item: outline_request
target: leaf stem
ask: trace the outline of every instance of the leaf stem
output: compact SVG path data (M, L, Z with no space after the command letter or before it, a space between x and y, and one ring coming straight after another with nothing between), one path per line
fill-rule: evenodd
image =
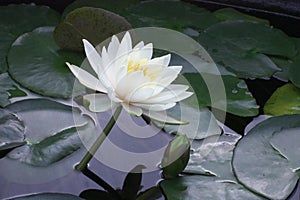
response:
M80 171L84 170L87 166L87 165L93 157L93 156L104 141L109 134L121 112L122 108L122 106L119 106L115 111L115 112L104 129L90 149L85 155L78 165L75 166L75 169L79 171Z

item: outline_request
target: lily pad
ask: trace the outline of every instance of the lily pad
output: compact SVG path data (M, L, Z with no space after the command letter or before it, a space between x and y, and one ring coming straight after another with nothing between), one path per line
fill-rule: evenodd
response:
M83 199L74 195L69 194L55 193L40 193L42 194L37 194L25 196L14 198L12 199L17 200L54 200L52 199L59 200L81 200Z
M277 66L277 67L281 69L281 71L275 73L273 76L283 81L288 81L289 79L289 71L294 62L292 60L284 58L278 57L270 56L270 58Z
M290 83L289 83L277 89L266 103L264 107L264 113L270 115L279 116L277 115L294 114L300 114L300 89Z
M227 108L227 112L240 116L254 116L258 114L258 110L259 106L257 105L255 100L252 95L249 91L245 82L244 81L232 76L221 76L224 84L227 99L212 99L214 100L213 104L212 101L211 96L207 87L206 83L203 78L200 74L192 73L188 73L183 75L189 82L193 88L197 96L200 107L209 106L213 106L216 108L222 109ZM219 76L206 74L205 79L211 81L209 82L213 84L213 80L219 78ZM222 89L211 85L210 85L210 89L217 94L223 92L218 90Z
M238 183L224 182L218 180L217 178L197 175L190 176L180 177L175 179L167 180L160 182L160 186L162 189L167 199L178 200L186 199L201 200L205 199L206 200L231 200L235 199L252 200L260 200L265 199L251 192Z
M234 151L233 162L233 166L236 177L243 185L251 190L264 196L269 199L286 199L292 192L296 185L299 178L299 173L295 170L299 168L299 149L300 133L300 115L286 115L277 117L270 118L262 122L249 131L247 135L239 141Z
M11 151L7 156L10 158L35 166L47 166L62 159L76 151L83 145L77 133L78 132L86 134L85 131L89 131L93 125L87 117L83 117L78 109L72 109L72 107L51 101L39 99L35 99L33 100L26 100L14 103L8 106L9 109L18 114L23 121L27 128L25 133L27 144Z
M289 78L294 85L296 85L299 89L300 87L300 75L299 77L300 73L300 53L296 58L294 58L293 63L290 67L289 70Z
M199 42L206 48L216 63L225 67L230 71L234 73L241 78L253 78L270 77L276 72L280 70L267 55L280 56L288 58L291 58L296 55L297 51L294 43L288 36L281 31L264 24L256 22L238 20L236 21L226 21L214 25L205 30L198 38Z
M13 44L9 52L8 56L9 72L13 79L19 83L24 87L29 89L39 94L47 96L56 97L68 98L72 96L73 87L75 79L65 63L66 61L80 65L84 57L81 54L62 50L56 45L52 36L54 27L40 27L29 33L27 33L19 37Z
M244 13L238 11L238 10L231 8L222 8L224 9L220 9L214 12L214 14L218 19L222 21L235 20L243 20L254 21L266 24L269 24L269 21L265 19L258 18Z
M10 100L12 98L17 97L26 96L26 93L18 88L17 84L11 79L7 73L2 73L4 74L0 74L0 106L3 107L11 103Z
M197 31L203 30L219 21L213 14L204 8L200 8L194 5L182 1L178 1L146 1L139 4L135 4L129 7L127 12L125 16L127 20L131 23L133 27L147 27L152 26L157 27L161 27L173 29L180 31L183 31L188 28L193 29ZM163 12L156 12L161 9L162 9L163 7Z
M100 8L84 7L83 8L79 8L73 11L67 15L64 21L57 26L54 32L54 37L56 42L61 48L66 49L78 51L83 51L82 39L86 39L96 46L108 38L118 33L131 29L131 25L122 17L116 14Z
M101 8L118 14L124 17L127 12L127 8L131 5L135 3L139 3L139 0L115 0L112 2L105 0L77 0L67 6L63 13L63 14L64 19L69 13L78 8L85 7L90 7Z
M191 148L190 159L187 166L183 172L194 174L208 175L215 176L222 180L237 182L233 174L231 162L233 154L233 150L237 141L242 137L233 135L223 135L219 136L213 136L201 141L194 140L191 144Z
M25 130L25 127L23 123L18 117L17 115L5 109L0 109L0 151L13 148L21 145L24 144L25 135L24 137Z
M18 5L0 6L0 14L1 12L0 24L0 73L5 72L7 69L6 57L9 49L11 45L18 36L26 32L32 31L34 29L40 26L51 26L55 25L59 23L60 17L59 13L45 6L28 5L22 4L23 5Z

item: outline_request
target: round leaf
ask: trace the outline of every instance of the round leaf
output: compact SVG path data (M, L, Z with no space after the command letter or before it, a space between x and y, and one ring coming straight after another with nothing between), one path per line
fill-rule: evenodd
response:
M0 151L12 148L24 143L24 137L25 127L23 123L18 117L17 115L5 109L0 109Z
M269 24L269 21L264 19L259 18L249 15L240 12L232 8L222 8L224 9L220 9L214 12L214 14L218 19L222 21L235 20L244 20L260 22L265 24Z
M178 200L188 199L197 200L235 200L239 199L248 200L261 200L265 199L256 195L245 188L241 185L236 183L227 182L223 182L214 177L200 176L197 175L193 176L187 176L169 180L165 180L159 183L167 199Z
M131 29L130 24L122 17L118 15L100 8L83 7L75 10L68 14L63 22L57 26L54 32L54 36L55 40L60 47L64 49L68 49L78 51L83 51L82 39L86 39L96 46L108 38L118 33Z
M80 65L81 61L83 60L83 56L80 54L60 50L58 46L55 43L52 36L53 28L51 27L42 27L34 30L33 32L27 33L19 37L13 44L8 55L9 73L14 79L24 87L29 89L39 94L54 97L70 98L72 94L75 79L65 63L66 61Z
M286 115L277 117L270 118L262 122L249 131L245 137L239 141L234 151L233 166L237 179L248 188L256 192L261 194L269 199L286 199L292 192L296 185L300 175L295 171L295 167L299 169L299 146L300 136L299 132L300 128L300 115ZM298 163L298 167L294 165Z
M51 26L55 25L59 22L60 18L59 14L53 10L45 6L28 5L22 4L23 5L18 5L0 6L0 14L1 12L0 24L0 72L5 72L7 69L6 56L11 45L16 38L23 33L31 31L35 28L41 26Z
M210 175L215 176L222 180L226 180L236 182L232 169L231 160L232 160L233 152L235 145L240 138L240 136L230 135L223 135L219 136L213 136L204 140L200 141L194 140L191 145L190 159L187 166L183 172L195 174Z
M125 16L131 24L135 27L144 27L148 26L161 27L173 29L180 31L183 31L188 28L192 29L196 29L195 31L203 30L213 24L217 23L218 19L214 15L208 11L204 9L188 3L180 1L149 1L147 2L142 2L139 4L135 4L129 8ZM164 8L163 12L156 12L162 8ZM180 15L177 14L180 13Z
M293 84L297 86L299 89L300 87L300 75L299 77L300 73L300 55L298 56L293 60L293 64L290 66L288 74L289 76L289 78ZM300 48L299 49L300 51Z
M289 83L277 89L266 103L264 107L264 112L265 114L277 116L277 115L294 114L300 114L300 89L290 83Z
M222 76L222 78L224 85L227 99L223 99L213 100L215 101L212 105L211 101L211 97L209 91L205 82L202 76L205 76L205 80L209 80L212 84L217 77L218 76L214 75L202 74L202 75L194 73L183 74L184 76L189 82L193 88L197 96L199 105L201 106L213 106L220 109L227 108L227 112L240 116L254 116L258 114L258 110L259 106L257 105L255 100L252 95L249 91L245 82L244 81L232 76ZM211 89L217 94L223 91L218 91L220 88L210 85Z

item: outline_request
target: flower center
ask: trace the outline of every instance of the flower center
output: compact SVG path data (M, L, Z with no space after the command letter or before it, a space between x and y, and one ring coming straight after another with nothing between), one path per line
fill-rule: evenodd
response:
M148 64L148 59L144 58L142 59L141 59L136 62L135 63L132 59L130 60L129 61L127 67L127 74L130 74L131 73L139 70L143 72L144 76L147 76L151 78L149 79L154 79L155 77L156 76L152 73L149 73L149 67L146 66L147 62Z

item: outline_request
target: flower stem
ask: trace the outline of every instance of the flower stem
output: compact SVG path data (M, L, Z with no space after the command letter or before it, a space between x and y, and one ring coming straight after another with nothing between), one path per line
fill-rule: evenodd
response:
M119 106L116 110L115 112L104 129L90 149L85 155L78 165L75 166L75 169L79 171L80 171L84 170L87 166L87 165L93 157L93 156L104 141L109 134L121 112L122 108L122 106Z

